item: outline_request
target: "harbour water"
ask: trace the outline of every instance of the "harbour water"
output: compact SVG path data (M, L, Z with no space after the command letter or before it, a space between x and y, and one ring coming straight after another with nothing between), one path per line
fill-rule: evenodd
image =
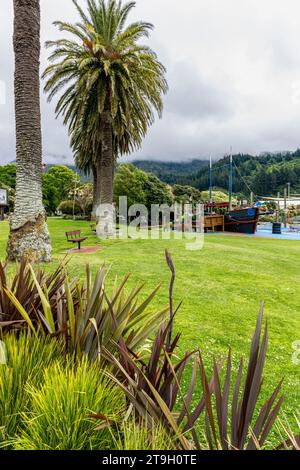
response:
M295 240L299 240L300 242L300 226L296 229L292 229L288 226L286 229L282 223L282 232L280 235L272 233L272 224L259 224L257 228L257 233L253 236L262 237L271 237L276 239Z

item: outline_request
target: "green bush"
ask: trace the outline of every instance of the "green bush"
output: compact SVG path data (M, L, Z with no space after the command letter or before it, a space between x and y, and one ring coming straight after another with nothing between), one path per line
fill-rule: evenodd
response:
M52 275L46 274L41 268L35 271L25 259L17 269L12 282L6 271L5 266L0 263L0 328L4 334L12 329L28 329L36 335L44 333L62 341L65 354L75 354L79 357L84 356L105 363L104 348L116 352L118 344L125 343L130 350L138 353L146 341L156 330L158 324L166 319L168 312L168 308L158 311L149 309L149 305L158 292L160 285L153 292L140 302L138 298L143 286L137 286L126 294L126 284L130 275L125 276L119 285L115 283L112 293L108 293L105 284L107 271L104 267L100 268L93 280L90 268L87 264L85 281L69 278L63 262Z
M69 193L79 181L78 176L72 170L67 167L63 165L58 165L50 168L43 176L43 203L46 210L48 214L53 214L63 199L68 199Z
M147 173L135 167L131 164L123 164L118 167L114 182L114 201L118 207L120 196L126 196L128 200L128 207L135 204L144 204L149 210L152 204L166 204L171 205L173 202L173 195L170 187L161 181L154 175L150 173Z
M7 360L7 364L0 364L0 443L1 447L9 447L12 439L20 429L21 414L25 412L30 402L30 398L26 390L27 383L38 387L42 380L43 369L51 364L55 361L58 362L61 355L61 348L60 343L49 338L40 337L34 338L23 332L18 337L11 333L6 335L3 342L5 346Z
M138 450L146 450L150 451L157 450L178 450L177 442L171 439L170 435L165 430L161 425L153 425L149 431L148 427L143 423L138 423L133 420L128 421L124 421L120 426L118 432L113 433L115 449L120 450L129 450L133 451Z
M75 215L81 215L81 210L78 204L75 204L75 209L73 201L69 200L66 200L61 202L57 209L64 215L73 215L73 208L74 210Z
M100 430L94 430L97 426L97 420L91 418L91 414L107 416L107 421L112 420L116 421L121 412L124 401L122 395L108 380L101 371L96 363L91 364L85 359L75 363L69 359L66 364L57 363L44 370L42 383L39 387L28 383L25 390L31 400L28 412L22 412L23 426L19 435L16 439L14 448L18 450L100 450L113 448L114 444L110 429L101 420Z

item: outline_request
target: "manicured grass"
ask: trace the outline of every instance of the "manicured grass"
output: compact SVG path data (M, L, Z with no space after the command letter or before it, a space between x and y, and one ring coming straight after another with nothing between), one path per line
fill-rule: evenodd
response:
M286 396L284 410L291 416L298 406L300 367L292 364L292 342L300 339L300 244L296 241L208 235L205 239L204 249L197 251L186 251L185 241L163 240L113 240L101 242L102 251L87 255L83 254L73 255L70 261L70 270L75 275L84 276L85 264L89 263L94 271L103 263L112 267L108 282L113 283L115 275L121 277L128 272L132 273L129 283L130 286L145 282L145 292L149 292L161 281L161 290L153 305L165 305L168 301L168 285L170 274L165 262L164 249L168 248L172 254L177 273L174 298L175 302L183 301L176 320L176 329L182 331L181 350L192 349L198 346L202 349L207 360L214 354L225 353L231 346L235 365L239 356L248 354L251 336L253 331L260 302L265 301L265 315L268 320L270 340L264 386L265 391L275 386L281 378L285 376L284 389ZM65 251L70 248L65 238L65 231L79 228L89 237L88 244L95 245L99 242L92 232L89 223L68 221L57 219L48 219L53 242L53 263L46 269L53 269L65 255ZM0 258L4 258L8 227L6 222L0 222Z

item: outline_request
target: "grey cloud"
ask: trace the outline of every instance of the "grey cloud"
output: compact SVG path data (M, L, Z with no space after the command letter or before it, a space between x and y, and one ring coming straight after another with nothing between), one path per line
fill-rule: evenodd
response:
M165 100L165 107L166 111L181 116L182 118L190 120L210 118L214 120L225 119L234 113L232 98L232 92L225 88L221 80L218 84L212 83L204 78L193 65L182 60L169 70L168 75L170 90L168 95Z
M197 157L219 156L228 151L231 144L235 151L257 153L268 150L272 151L293 149L300 144L300 105L292 99L294 95L300 96L300 5L299 0L216 0L150 0L137 0L137 6L131 20L142 19L153 22L155 27L149 42L167 68L170 90L165 99L164 115L149 131L141 150L130 157L176 160ZM12 30L13 29L12 0L1 0L0 11L5 20L0 22L0 80L5 81L7 90L6 105L0 105L0 162L15 159L14 139L13 65ZM49 105L42 93L42 115L44 159L54 162L63 158L72 161L67 130L54 116L54 104ZM71 0L41 0L42 20L42 44L47 39L52 39L61 35L52 24L56 18L72 22L77 18ZM47 62L47 51L42 47L41 64L42 70ZM296 82L299 92L293 87Z

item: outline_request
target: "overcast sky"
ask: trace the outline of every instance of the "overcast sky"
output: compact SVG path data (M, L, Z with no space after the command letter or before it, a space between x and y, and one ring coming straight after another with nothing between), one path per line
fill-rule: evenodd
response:
M240 152L259 153L264 151L295 150L300 144L300 0L138 0L130 20L142 19L153 23L155 28L148 42L168 69L169 94L165 97L164 116L150 129L141 151L133 157L167 160L185 160L212 155L216 157L226 154L232 144L234 153ZM12 6L13 0L0 0L0 163L13 160L15 156L13 86L13 60L12 37L13 23ZM42 114L44 161L51 162L72 161L72 153L68 144L67 129L54 116L54 105L49 105L42 95ZM52 24L55 19L75 21L77 16L71 0L41 0L42 20L42 42L60 36ZM47 62L47 53L43 47L41 62L42 70ZM5 104L3 93L6 88Z

